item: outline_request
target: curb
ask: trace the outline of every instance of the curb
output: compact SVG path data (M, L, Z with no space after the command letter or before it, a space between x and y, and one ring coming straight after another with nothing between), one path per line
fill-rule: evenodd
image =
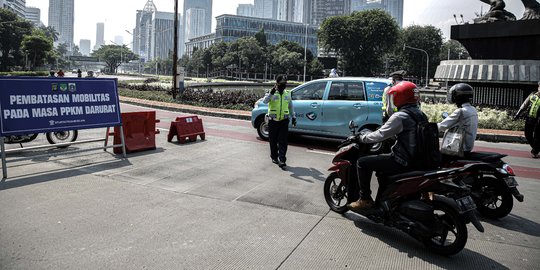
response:
M205 108L199 107L186 108L170 106L162 105L158 105L147 103L142 100L139 102L131 100L120 100L121 102L134 105L138 105L152 108L157 109L167 110L185 113L204 115L208 116L230 118L244 120L251 120L251 115L243 115L235 113L229 112L217 112L209 110ZM527 144L526 138L524 136L508 135L500 134L482 133L478 133L476 139L479 140L489 142L495 142L516 143Z

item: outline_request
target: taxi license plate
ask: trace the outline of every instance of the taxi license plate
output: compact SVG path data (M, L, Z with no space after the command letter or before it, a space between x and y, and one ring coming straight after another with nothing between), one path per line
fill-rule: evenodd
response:
M504 180L508 187L510 187L510 188L518 186L518 184L514 177L507 177L505 178L504 179Z
M476 209L476 206L473 200L470 196L467 196L457 199L456 198L456 202L461 213Z

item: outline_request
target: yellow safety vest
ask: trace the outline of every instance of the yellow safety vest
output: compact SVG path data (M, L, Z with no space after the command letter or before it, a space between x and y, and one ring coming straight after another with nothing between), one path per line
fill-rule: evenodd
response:
M268 115L275 120L280 121L284 119L289 116L289 104L291 101L291 92L286 90L281 94L278 92L271 96L268 106Z
M534 94L530 96L530 100L531 104L529 112L529 117L534 118L536 118L540 107L540 98L538 95Z

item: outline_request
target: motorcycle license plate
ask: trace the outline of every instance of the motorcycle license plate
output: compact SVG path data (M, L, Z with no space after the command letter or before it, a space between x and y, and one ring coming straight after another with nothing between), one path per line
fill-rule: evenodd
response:
M518 186L518 184L514 177L505 177L504 180L508 187L510 187L510 188Z
M465 212L476 209L476 206L473 200L470 196L466 196L458 199L456 199L456 202L460 211L463 212Z

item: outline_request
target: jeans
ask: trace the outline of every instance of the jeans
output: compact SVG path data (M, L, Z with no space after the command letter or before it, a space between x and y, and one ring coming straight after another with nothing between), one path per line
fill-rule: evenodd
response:
M374 155L362 157L357 160L357 171L359 187L359 191L360 199L364 200L371 199L371 193L370 184L373 171L385 174L396 174L408 171L408 167L403 166L395 161L393 157L389 154L385 154L383 155Z
M286 162L286 155L288 143L288 131L289 119L285 119L280 121L269 120L268 123L269 134L270 154L271 159L278 159L283 162Z

